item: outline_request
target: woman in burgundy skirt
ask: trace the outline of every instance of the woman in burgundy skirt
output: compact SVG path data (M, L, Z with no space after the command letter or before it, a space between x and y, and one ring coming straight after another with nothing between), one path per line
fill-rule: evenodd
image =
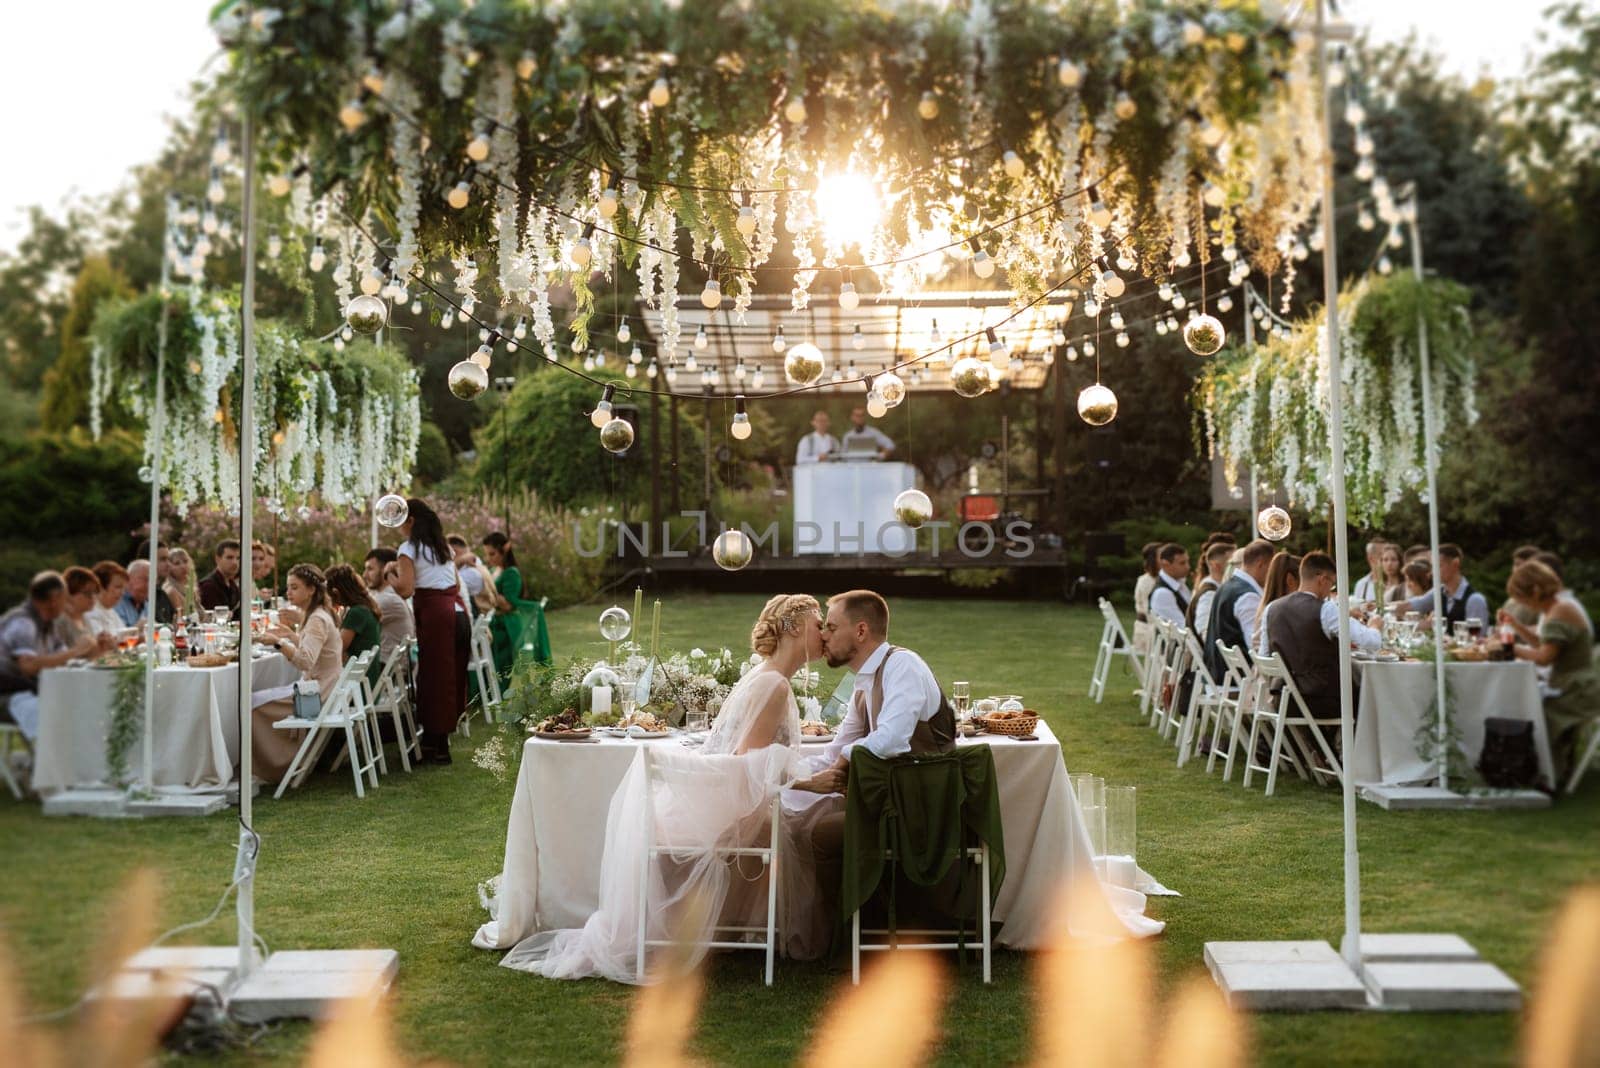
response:
M398 551L399 579L394 585L400 593L410 588L418 647L417 689L418 713L422 729L421 745L424 757L434 763L449 764L449 738L465 710L467 654L458 641L457 614L466 611L460 599L457 574L439 517L423 500L408 499L408 516L401 529L405 539Z

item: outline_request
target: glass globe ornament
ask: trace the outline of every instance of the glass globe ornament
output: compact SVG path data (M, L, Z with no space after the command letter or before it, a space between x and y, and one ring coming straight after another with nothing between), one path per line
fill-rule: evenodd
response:
M373 295L361 294L352 298L345 307L345 319L351 329L362 334L374 334L385 326L387 321L387 306L383 300Z
M905 384L899 376L892 372L886 372L873 379L873 387L888 408L894 408L905 400L906 390Z
M989 390L991 382L988 364L970 355L956 361L950 372L951 385L957 394L965 398L976 398Z
M1102 384L1096 383L1080 391L1077 402L1077 409L1080 416L1090 426L1103 426L1110 423L1116 416L1118 409L1118 401L1113 391Z
M633 444L635 437L633 426L626 420L621 418L612 418L600 430L601 445L610 452L620 455L628 450Z
M753 546L749 537L741 530L729 530L722 531L713 542L712 551L713 559L720 568L727 571L738 571L748 565L753 558Z
M894 498L893 509L897 520L913 530L918 529L931 519L933 510L931 501L927 494L914 488L902 491Z
M598 621L599 630L603 638L609 641L620 641L628 637L632 630L633 621L631 615L626 609L615 605L601 612Z
M785 374L789 381L800 386L809 385L818 380L824 372L825 362L823 354L815 345L808 342L803 342L789 347L785 352L784 367Z
M381 496L374 506L374 516L379 525L389 528L398 528L407 520L409 512L406 498L394 493Z
M448 386L453 395L462 400L473 400L485 392L489 385L488 374L484 368L469 359L458 362L449 371L447 380Z
M1276 505L1271 505L1261 510L1257 518L1257 529L1262 538L1272 541L1282 541L1292 532L1292 518L1286 510Z
M1220 321L1209 314L1201 314L1189 320L1182 330L1185 343L1191 352L1202 357L1213 355L1222 347L1225 339L1225 331Z

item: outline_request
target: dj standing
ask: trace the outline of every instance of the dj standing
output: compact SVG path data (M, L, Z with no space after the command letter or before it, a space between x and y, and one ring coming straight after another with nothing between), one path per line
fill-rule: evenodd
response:
M843 452L847 455L862 455L876 451L876 459L886 460L894 449L894 442L879 429L866 425L867 414L865 408L857 407L852 410L851 417L852 428L844 434L842 444Z
M813 415L811 422L813 430L802 438L797 447L795 463L799 465L816 463L837 458L839 450L839 442L830 432L831 421L827 411L819 410Z

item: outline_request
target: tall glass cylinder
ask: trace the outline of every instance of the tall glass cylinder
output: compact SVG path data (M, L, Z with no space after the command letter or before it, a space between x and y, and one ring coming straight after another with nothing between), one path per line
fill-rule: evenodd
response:
M1104 855L1106 826L1104 802L1105 783L1101 777L1088 773L1079 773L1071 776L1071 784L1087 829L1093 857Z
M1104 788L1104 807L1106 824L1105 873L1107 881L1118 886L1133 888L1137 881L1137 787L1130 786L1109 786Z

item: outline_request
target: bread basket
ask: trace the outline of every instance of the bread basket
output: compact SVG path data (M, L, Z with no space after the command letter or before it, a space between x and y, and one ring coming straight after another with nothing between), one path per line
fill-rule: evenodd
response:
M1038 714L1031 710L998 712L976 715L972 719L988 733L1019 737L1030 736L1035 732L1038 720Z

